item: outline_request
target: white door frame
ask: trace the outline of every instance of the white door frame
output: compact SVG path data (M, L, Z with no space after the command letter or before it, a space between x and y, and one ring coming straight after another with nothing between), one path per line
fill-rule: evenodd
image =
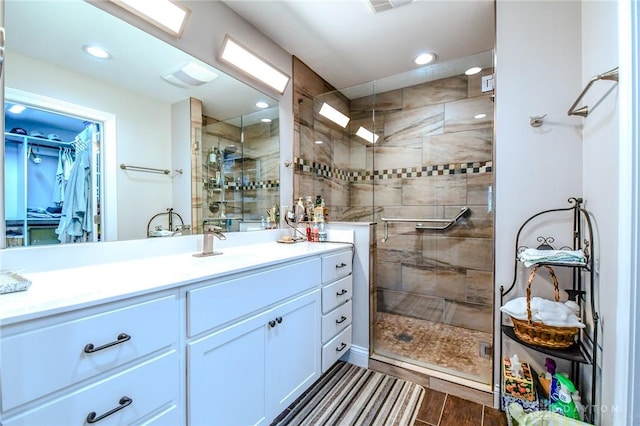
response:
M619 0L618 4L620 79L619 173L618 238L618 310L616 320L618 330L627 330L626 336L623 331L616 337L615 376L615 394L613 400L614 407L601 407L614 413L613 424L638 424L640 420L640 343L640 290L638 286L640 278L640 180L640 149L638 145L640 121L638 117L640 113L638 50L640 46L640 35L638 28L640 21L640 8L636 0Z
M101 135L101 166L100 185L101 191L100 195L101 201L101 241L117 241L117 221L116 160L116 115L60 100L20 90L5 87L4 94L5 100L12 101L34 107L77 117L102 124Z

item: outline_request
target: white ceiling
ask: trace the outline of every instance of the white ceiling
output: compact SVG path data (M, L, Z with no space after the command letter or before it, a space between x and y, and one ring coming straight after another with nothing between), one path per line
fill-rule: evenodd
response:
M494 0L454 0L442 1L418 0L390 10L374 13L366 0L224 0L227 5L287 51L297 57L350 98L371 95L371 82L376 81L376 91L381 92L459 73L470 65L491 66L494 41ZM257 98L269 99L259 92L221 72L219 78L210 83L187 91L164 82L160 77L190 60L201 62L81 0L54 1L40 0L36 1L6 1L5 6L7 50L102 80L171 104L191 96L204 100L206 114L222 119L234 117L254 111ZM114 58L110 61L96 61L83 54L80 47L93 41L108 47ZM419 67L412 62L415 55L426 50L439 55L435 65ZM263 112L255 112L257 120Z
M336 88L341 89L399 74L413 73L418 67L412 60L421 52L432 52L438 56L438 64L492 50L494 46L494 0L417 0L387 11L374 13L367 0L222 0L231 8L279 45L302 61Z

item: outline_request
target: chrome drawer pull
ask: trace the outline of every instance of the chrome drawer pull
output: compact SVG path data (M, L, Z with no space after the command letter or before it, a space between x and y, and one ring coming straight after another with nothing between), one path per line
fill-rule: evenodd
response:
M119 401L119 406L99 416L97 416L96 412L92 412L88 414L86 419L87 423L95 423L106 418L107 417L128 406L132 403L132 399L124 395Z
M337 296L340 296L346 294L348 291L344 289L340 290L342 291L336 293Z
M338 324L342 323L348 319L344 316L340 316L342 317L338 320L336 320L336 324Z
M347 344L343 342L339 348L336 348L336 351L339 352L340 352L346 348Z
M131 339L131 336L125 333L121 333L117 336L117 340L98 347L97 348L91 343L87 344L84 348L84 353L93 353L110 347L116 345L123 343Z
M341 265L336 265L336 269L339 269L347 266L347 264L343 262L344 263L339 264Z

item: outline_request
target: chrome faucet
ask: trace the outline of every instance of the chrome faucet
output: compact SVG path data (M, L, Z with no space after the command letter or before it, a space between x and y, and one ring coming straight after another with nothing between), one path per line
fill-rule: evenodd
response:
M208 256L219 255L223 252L213 250L214 236L221 240L226 240L226 236L222 232L222 228L218 226L208 224L206 221L203 224L203 248L202 253L193 254L196 257L204 257Z

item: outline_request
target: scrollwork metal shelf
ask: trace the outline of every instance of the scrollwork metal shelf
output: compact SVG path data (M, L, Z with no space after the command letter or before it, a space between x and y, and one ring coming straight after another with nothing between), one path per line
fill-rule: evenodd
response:
M581 366L590 366L591 379L590 400L584 404L590 408L586 414L586 421L594 422L594 413L592 408L595 404L597 385L597 370L599 316L595 309L594 273L593 244L593 230L589 213L583 207L583 198L572 197L568 199L571 207L545 210L530 216L520 227L515 238L515 255L513 281L507 289L500 287L500 307L504 304L506 296L513 291L518 281L520 267L528 269L519 259L519 254L528 247L522 244L523 235L535 225L541 225L545 216L566 212L572 216L572 246L564 246L559 250L583 250L587 262L573 263L546 261L535 263L531 266L548 266L572 269L572 287L565 290L571 299L578 303L582 320L591 326L591 330L581 329L574 345L567 349L551 349L529 344L518 339L512 326L504 323L505 314L501 314L501 326L499 354L501 363L503 356L503 340L504 336L526 347L550 356L571 361L571 378L579 388L581 380ZM536 241L540 244L535 247L540 250L556 250L553 246L555 238L539 236ZM502 394L502 379L499 386Z

